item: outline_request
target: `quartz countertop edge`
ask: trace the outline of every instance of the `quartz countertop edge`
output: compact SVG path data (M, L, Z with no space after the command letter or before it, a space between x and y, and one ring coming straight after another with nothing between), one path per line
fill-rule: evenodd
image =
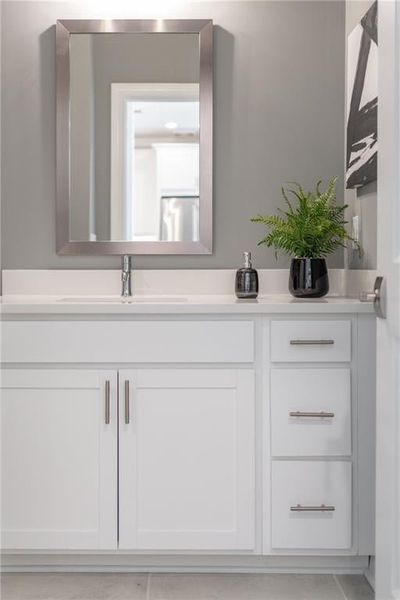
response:
M358 299L334 296L317 299L296 299L288 294L276 295L260 295L257 300L238 300L235 296L229 295L181 295L180 299L161 295L149 301L139 295L133 297L131 301L125 302L116 298L109 300L93 297L92 301L89 297L32 296L14 295L1 297L0 315L47 315L89 315L182 314L258 314L287 313L314 314L373 313L373 305L369 302L362 302Z

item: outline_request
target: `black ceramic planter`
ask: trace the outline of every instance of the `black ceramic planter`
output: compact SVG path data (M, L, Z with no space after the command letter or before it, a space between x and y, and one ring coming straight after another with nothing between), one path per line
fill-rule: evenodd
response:
M324 258L296 258L291 260L289 283L289 290L292 295L299 298L318 298L327 294L329 290L329 283L327 266Z

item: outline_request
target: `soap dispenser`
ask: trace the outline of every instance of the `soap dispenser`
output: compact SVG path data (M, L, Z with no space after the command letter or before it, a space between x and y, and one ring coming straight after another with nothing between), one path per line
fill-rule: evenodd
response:
M235 284L235 290L236 296L240 299L253 299L257 298L259 289L258 274L256 270L252 267L251 256L251 252L244 252L243 255L244 263L242 268L237 270Z

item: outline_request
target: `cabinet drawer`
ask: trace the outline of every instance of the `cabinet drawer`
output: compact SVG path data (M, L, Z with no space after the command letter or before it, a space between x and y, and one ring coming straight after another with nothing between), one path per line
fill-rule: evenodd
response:
M275 461L272 465L272 547L278 549L350 549L351 543L351 463L342 461L311 462L303 461Z
M254 358L254 323L249 321L127 321L123 322L101 321L41 321L5 322L2 326L2 360L6 363L122 363L212 363L216 362L225 363L252 362Z
M339 456L351 454L351 402L350 369L271 369L271 418L272 452L273 456Z
M272 321L271 326L271 361L276 362L347 362L351 360L351 322L338 320L316 321L306 320L302 321Z

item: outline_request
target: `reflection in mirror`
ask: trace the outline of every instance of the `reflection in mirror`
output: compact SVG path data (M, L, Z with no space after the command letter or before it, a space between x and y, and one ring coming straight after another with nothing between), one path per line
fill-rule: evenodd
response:
M111 138L111 239L137 241L198 241L199 237L199 85L187 83L175 84L135 84L113 83L111 87L112 105Z
M58 216L68 214L67 226L58 218L58 247L64 253L147 253L158 253L157 243L161 249L159 253L211 252L211 171L212 151L211 136L212 80L211 73L212 24L208 21L121 22L79 21L64 21L57 24L58 57L66 56L67 63L58 58ZM70 164L61 164L59 156L64 156ZM69 150L62 146L63 133ZM68 187L64 187L65 175L68 179ZM108 25L113 32L104 30ZM153 31L159 27L163 32Z

